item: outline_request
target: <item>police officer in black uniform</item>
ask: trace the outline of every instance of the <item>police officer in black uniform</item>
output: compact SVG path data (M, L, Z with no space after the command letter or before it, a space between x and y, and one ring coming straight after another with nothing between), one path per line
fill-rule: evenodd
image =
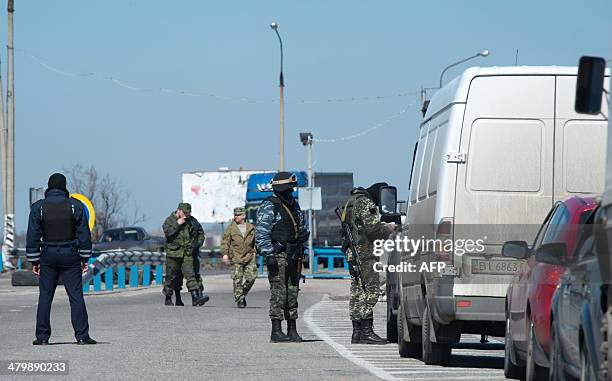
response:
M27 260L33 264L33 270L39 277L39 296L36 327L36 338L33 345L47 345L51 333L50 316L51 306L60 275L68 295L71 308L71 319L77 344L97 344L89 335L88 317L83 296L82 281L82 274L87 268L87 262L91 254L92 245L87 216L80 201L70 198L66 186L66 179L64 175L56 173L50 176L44 199L33 204L30 211L27 234Z

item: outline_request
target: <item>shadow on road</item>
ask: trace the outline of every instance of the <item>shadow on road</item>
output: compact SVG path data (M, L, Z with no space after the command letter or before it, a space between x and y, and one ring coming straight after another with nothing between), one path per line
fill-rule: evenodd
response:
M453 348L462 349L486 350L504 350L504 344L500 343L460 343L453 345Z
M474 355L452 355L451 360L449 366L453 367L466 368L480 368L499 369L503 369L504 365L504 359L501 357L488 356Z

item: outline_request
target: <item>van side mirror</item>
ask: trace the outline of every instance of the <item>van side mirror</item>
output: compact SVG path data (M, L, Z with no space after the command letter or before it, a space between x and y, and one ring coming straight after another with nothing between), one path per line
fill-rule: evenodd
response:
M602 57L594 57L584 56L580 58L576 88L575 112L582 114L598 115L601 111L602 97L604 89L604 81L606 62Z
M566 255L567 249L565 243L549 243L541 246L535 253L536 257L536 261L553 265L564 266L568 263Z
M401 226L401 214L397 212L398 207L397 196L397 188L393 186L385 186L380 189L379 198L380 201L379 210L381 214L381 221L389 223L394 223Z
M511 258L520 259L525 259L529 254L529 249L528 244L524 241L508 241L503 244L502 251L502 256Z
M392 186L385 186L381 187L379 197L380 203L379 208L381 215L391 214L395 214L397 211L397 191L396 187Z

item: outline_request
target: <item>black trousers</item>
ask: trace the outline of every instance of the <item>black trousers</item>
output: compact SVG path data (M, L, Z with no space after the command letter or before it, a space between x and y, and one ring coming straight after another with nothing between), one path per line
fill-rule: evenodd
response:
M39 281L39 295L36 324L36 338L42 340L48 340L51 335L50 312L55 290L61 275L65 289L68 295L71 309L71 318L76 340L82 340L89 337L88 317L83 296L81 263L79 253L72 246L47 246L42 252L40 261L41 267Z

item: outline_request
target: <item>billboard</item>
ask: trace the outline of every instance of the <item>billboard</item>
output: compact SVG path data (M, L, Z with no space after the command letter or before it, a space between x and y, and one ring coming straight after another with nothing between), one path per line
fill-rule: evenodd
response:
M182 174L182 201L192 204L192 215L201 223L220 223L227 222L233 218L233 208L240 206L245 207L248 176L253 173L260 173L269 171L255 170L224 170L220 171L192 172Z

